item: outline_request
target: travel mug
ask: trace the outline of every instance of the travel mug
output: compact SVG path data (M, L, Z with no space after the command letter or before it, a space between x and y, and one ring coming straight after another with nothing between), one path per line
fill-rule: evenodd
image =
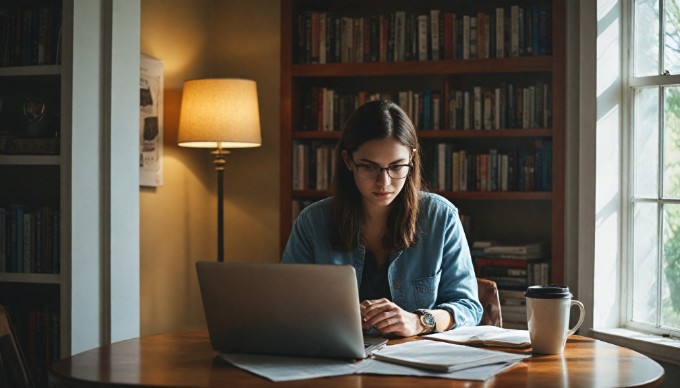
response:
M533 353L552 354L562 354L568 336L573 334L583 323L585 312L583 304L577 300L572 300L572 295L567 286L557 285L538 285L528 287L525 294L526 302L528 326ZM580 314L578 321L574 327L570 329L569 324L570 310L573 305L579 306Z

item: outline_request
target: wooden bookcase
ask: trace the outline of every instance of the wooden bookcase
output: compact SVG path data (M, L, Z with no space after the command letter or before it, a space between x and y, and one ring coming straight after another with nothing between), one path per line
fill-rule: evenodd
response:
M31 39L24 39L25 35L40 36L41 6L47 4L56 16L48 21L47 26L59 27L59 42L52 52L60 54L60 60L49 62L20 60L0 63L1 138L30 138L19 151L5 149L0 154L0 207L31 209L50 207L53 211L51 233L26 242L31 254L13 260L11 271L0 271L0 303L7 305L21 339L21 332L27 344L23 346L37 386L47 386L45 367L50 359L63 357L111 342L138 336L139 304L138 273L138 228L133 220L138 220L138 186L136 181L138 148L128 140L137 136L139 104L129 97L139 94L138 46L127 43L139 33L133 29L139 19L139 5L132 2L53 0L0 0L0 20L14 18L15 33L10 35L9 42L24 42L26 53L40 57L40 48L36 51ZM29 127L23 111L28 97L44 100L46 116L43 127ZM50 137L58 138L58 147L47 145L35 146L34 137ZM40 222L42 216L38 215L27 223L30 230ZM0 236L5 243L11 238L6 229ZM43 313L48 305L50 309L49 320ZM119 47L111 57L111 47ZM82 15L101 15L93 19ZM28 28L36 21L39 27ZM13 218L18 225L18 215Z
M50 363L68 353L70 340L69 325L70 297L68 293L68 275L64 273L65 245L62 238L70 228L62 213L71 196L65 180L69 175L63 163L68 147L62 134L68 131L63 120L67 115L62 112L63 89L68 82L61 64L63 14L60 1L43 2L27 1L0 1L0 91L0 144L0 240L0 303L7 307L19 342L36 386L47 386L47 369Z
M419 2L403 1L339 1L282 0L281 16L281 84L280 245L284 247L294 222L293 201L314 201L329 195L328 190L317 190L304 186L293 189L295 143L313 143L333 145L339 138L341 125L330 131L314 130L309 120L310 90L324 88L333 89L336 95L356 94L360 91L391 93L395 101L399 91L430 89L439 91L443 107L440 111L440 128L447 128L451 114L445 108L454 88L472 90L474 86L493 88L508 82L522 88L528 85L549 85L545 104L550 112L546 125L505 125L499 129L474 129L473 125L456 129L418 129L427 176L434 177L436 144L445 143L482 154L490 149L505 150L511 153L547 140L552 146L551 161L545 165L550 174L551 186L543 190L470 191L434 190L453 202L461 212L472 219L467 240L501 240L509 243L542 242L549 246L550 260L550 282L563 283L564 251L565 98L565 0L529 0L480 2L476 1L452 2L433 0ZM389 21L397 11L403 11L408 15L430 14L431 9L442 13L455 12L457 17L482 13L493 14L497 8L504 8L504 21L508 24L512 5L531 10L548 10L549 19L548 30L541 30L541 55L512 56L507 46L502 57L492 54L472 59L456 59L456 52L452 58L432 60L431 51L427 60L371 61L371 49L360 64L356 58L336 63L330 54L326 54L325 63L308 63L319 54L309 51L310 43L315 41L314 33L300 33L315 30L313 18L319 15L363 19L370 25L366 30L370 34L371 16L382 15ZM326 39L326 47L334 51L334 43ZM305 43L297 38L301 36L311 36ZM430 178L429 187L437 187ZM373 47L380 47L380 39ZM542 50L547 43L547 53Z

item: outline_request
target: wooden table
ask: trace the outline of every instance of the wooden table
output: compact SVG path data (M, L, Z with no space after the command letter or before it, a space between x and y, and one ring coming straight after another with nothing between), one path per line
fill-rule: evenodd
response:
M53 364L50 373L50 382L56 386L80 387L89 386L125 385L214 387L219 386L259 387L263 386L296 387L340 386L345 387L413 387L505 386L562 387L571 386L582 387L655 386L662 382L664 371L659 364L647 357L632 350L597 340L579 336L570 337L563 355L535 355L516 366L485 382L475 382L434 378L366 375L352 375L328 378L275 383L234 367L216 358L216 352L211 349L206 332L189 332L144 337L123 341L91 350L61 360Z

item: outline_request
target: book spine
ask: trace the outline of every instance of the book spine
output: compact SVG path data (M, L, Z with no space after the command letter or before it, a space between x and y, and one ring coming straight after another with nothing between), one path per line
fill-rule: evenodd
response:
M440 10L430 10L430 32L431 60L437 60L441 59L440 54Z
M462 59L471 59L470 52L470 38L471 34L470 27L471 19L469 15L464 15L462 23L462 38L463 44L462 55Z
M502 58L506 56L505 53L505 10L501 7L496 8L495 23L496 28L495 43L495 56L498 58Z
M510 56L515 57L520 56L519 39L519 33L520 29L519 24L519 5L512 5L510 8Z
M5 207L0 207L0 272L5 272L6 268L5 266L7 254L7 212Z
M419 15L417 19L418 21L418 61L424 61L428 60L428 15Z
M454 58L455 27L454 16L454 12L444 12L443 21L444 19L444 34L443 38L444 54L444 60L450 60Z
M405 61L406 30L405 32L406 15L404 11L395 11L395 33L394 54L393 52L394 61Z
M473 88L474 108L474 129L482 129L482 96L481 87L476 86Z

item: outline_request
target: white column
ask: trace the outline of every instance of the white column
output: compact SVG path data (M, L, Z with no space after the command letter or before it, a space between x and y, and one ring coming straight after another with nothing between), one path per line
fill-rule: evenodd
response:
M70 193L69 214L71 226L65 251L70 251L70 264L65 257L64 271L71 271L63 279L70 284L71 314L63 322L70 320L71 355L106 343L139 336L139 223L138 152L140 1L85 0L64 1L65 19L72 21L70 26L65 23L65 39L71 32L67 30L72 27L72 47L64 46L64 80L70 80L70 99L67 92L62 104L71 104L63 123L71 122L70 155L65 155Z

